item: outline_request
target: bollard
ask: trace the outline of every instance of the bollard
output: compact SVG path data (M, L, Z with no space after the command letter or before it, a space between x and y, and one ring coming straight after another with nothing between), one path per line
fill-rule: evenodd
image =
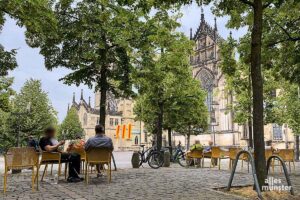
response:
M170 167L170 152L168 151L164 151L164 162L163 167Z
M140 157L138 152L136 151L134 151L132 157L131 161L133 169L134 168L139 168L140 164L139 166L140 161Z

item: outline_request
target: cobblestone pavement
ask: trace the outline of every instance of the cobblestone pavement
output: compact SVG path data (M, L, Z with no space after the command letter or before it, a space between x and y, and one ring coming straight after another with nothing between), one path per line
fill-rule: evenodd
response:
M68 183L61 179L59 184L51 184L48 180L40 184L40 188L38 192L31 192L30 172L25 172L18 175L10 175L8 179L8 190L6 195L0 194L0 199L14 200L15 199L29 200L40 199L48 199L68 200L75 199L77 200L116 199L120 200L125 199L147 200L158 199L168 200L175 199L195 200L196 199L213 199L232 200L241 198L213 190L213 188L226 187L230 174L227 163L223 163L224 170L205 168L183 168L175 164L168 168L162 168L155 170L147 167L136 169L121 169L112 173L112 184L107 184L106 177L96 178L94 173L88 186L83 183ZM247 172L246 167L242 172L239 166L238 171L234 179L233 185L249 185L253 183L251 174ZM300 173L297 171L291 174L291 178L293 183L296 194L300 196ZM3 184L3 176L1 176L0 190L2 190ZM277 178L278 176L284 180L282 176L276 173L272 176ZM297 169L299 169L299 163L297 163Z

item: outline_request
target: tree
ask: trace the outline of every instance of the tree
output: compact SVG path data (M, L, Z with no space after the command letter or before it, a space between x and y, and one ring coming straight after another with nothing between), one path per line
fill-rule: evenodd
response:
M108 1L104 0L94 1L87 0L77 1L68 1L60 0L55 7L55 12L57 16L58 24L58 31L59 39L55 41L51 40L51 42L45 40L41 48L41 52L45 57L45 64L47 69L51 70L57 67L65 67L73 71L61 79L67 84L74 84L78 85L83 83L92 88L96 83L96 90L100 90L100 118L99 123L105 126L107 93L111 92L116 96L126 97L132 95L132 86L131 73L133 70L133 62L132 57L138 50L139 44L143 42L142 36L146 34L143 29L144 20L142 18L143 11L122 4L122 1Z
M247 35L242 38L240 42L235 41L231 36L225 41L222 42L221 47L221 69L226 78L226 89L229 91L233 91L235 97L235 101L233 105L226 105L234 110L234 121L241 125L248 124L249 134L249 146L253 148L252 137L252 97L253 99L250 72L250 67L249 58L250 50L248 46L250 37ZM266 63L263 63L263 68L262 70L264 86L263 94L264 98L264 124L273 123L282 124L285 122L281 112L282 107L278 107L278 98L276 98L276 90L283 89L281 83L285 81L280 76L280 79L274 75L274 69L270 69L266 67Z
M192 75L189 60L189 56L192 52L192 45L191 41L181 34L172 31L173 28L169 29L159 25L164 30L164 34L153 37L153 41L156 45L153 49L152 57L141 67L137 73L137 83L139 90L135 111L139 119L145 122L147 129L151 130L155 135L158 149L161 149L162 135L162 128L169 129L169 143L170 141L170 129L180 130L182 134L187 128L192 126L204 128L207 124L207 110L204 104L205 94L200 88L200 83L192 78ZM160 49L160 51L155 50Z
M13 50L9 52L5 51L3 46L0 43L0 76L6 76L9 70L12 70L16 68L17 67L17 63L15 57L16 52L17 51Z
M59 137L60 139L73 140L77 138L77 137L81 137L84 135L83 132L84 131L83 129L77 113L77 110L73 107L68 111L67 115L60 126L59 127Z
M9 145L14 145L19 142L23 145L25 140L30 135L36 138L38 138L43 134L45 129L50 126L56 126L57 122L56 112L52 106L47 94L47 93L42 90L41 82L38 80L31 79L26 81L24 85L12 101L12 110L10 115L7 121L9 136L12 141ZM28 102L30 105L30 111L27 110Z
M13 78L8 78L1 76L0 77L0 110L1 110L5 112L9 112L11 108L10 101L10 97L15 94L14 93L13 89L11 87L13 83Z
M299 143L300 123L300 106L299 91L299 87L295 84L291 83L287 81L282 81L281 83L282 89L280 90L280 94L278 98L278 100L277 107L281 108L281 116L284 123L288 124L288 126L293 132L296 137L296 145L295 143L296 149L296 159L299 159Z
M7 122L8 118L10 114L11 109L11 105L10 100L11 96L14 95L14 92L11 86L13 82L13 78L8 78L0 76L0 142L1 140L0 147L0 152L3 151L7 150L8 145L10 141L9 137L7 137L7 129L8 131Z
M204 132L207 128L208 112L207 108L205 104L205 92L201 89L199 81L195 79L191 76L191 69L187 69L190 73L185 79L180 78L177 84L173 84L173 87L169 89L171 89L173 94L176 98L170 99L166 102L166 107L164 116L165 120L164 126L167 130L171 129L178 133L185 135L187 138L187 149L190 145L190 135L197 135ZM171 135L168 131L169 141L170 142Z

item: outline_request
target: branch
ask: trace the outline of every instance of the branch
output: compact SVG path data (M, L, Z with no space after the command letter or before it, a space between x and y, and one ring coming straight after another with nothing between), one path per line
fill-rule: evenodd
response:
M297 38L288 38L277 41L272 43L268 44L269 47L276 45L283 42L290 41L295 41L293 42L297 41L300 41L300 37L295 37Z
M263 5L263 9L267 8L268 7L273 3L271 2L267 2L267 3Z
M241 0L239 1L245 4L250 5L251 7L255 7L254 6L253 2L252 2L248 0Z
M266 17L276 25L286 34L288 38L283 40L277 41L279 42L271 43L270 46L286 41L296 41L300 40L300 36L298 37L292 37L290 33L281 25L277 22L267 15L265 15Z

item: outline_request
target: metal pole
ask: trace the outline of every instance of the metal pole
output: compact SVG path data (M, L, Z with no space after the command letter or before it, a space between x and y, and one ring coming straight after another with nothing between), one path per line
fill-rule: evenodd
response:
M234 165L232 170L231 173L227 188L227 191L229 191L231 187L231 185L233 181L234 176L238 161L240 156L245 153L248 154L249 158L249 161L251 165L253 178L254 179L254 183L256 190L257 193L259 198L262 199L262 196L258 181L256 173L255 165L253 156L252 156L251 152L243 150L238 153L234 162Z

